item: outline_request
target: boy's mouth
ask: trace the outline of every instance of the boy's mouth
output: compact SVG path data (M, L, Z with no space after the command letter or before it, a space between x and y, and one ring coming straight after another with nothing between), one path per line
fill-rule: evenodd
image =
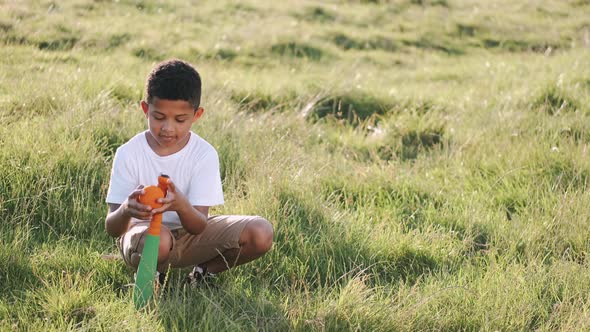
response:
M164 141L173 141L175 139L174 136L160 136L160 138Z

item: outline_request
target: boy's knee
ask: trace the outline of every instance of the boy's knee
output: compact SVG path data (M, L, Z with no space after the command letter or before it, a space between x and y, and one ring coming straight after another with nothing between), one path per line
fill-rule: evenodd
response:
M159 247L158 256L158 264L161 264L167 262L169 258L172 245L172 237L170 231L164 226L162 226L162 230L161 231Z
M257 252L261 254L268 252L272 247L273 237L274 233L273 228L270 222L262 217L259 217L249 223L247 227L249 228L249 236L253 249Z

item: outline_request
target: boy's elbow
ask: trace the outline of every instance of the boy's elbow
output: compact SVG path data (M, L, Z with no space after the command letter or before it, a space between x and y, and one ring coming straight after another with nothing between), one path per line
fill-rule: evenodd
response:
M108 228L106 228L106 231L108 235L114 238L122 237L121 236L125 233L123 232L119 232L111 230Z
M117 237L117 235L109 226L108 218L106 221L105 219L105 230L109 236L113 237Z
M194 225L191 227L187 227L183 226L187 232L193 235L198 235L204 232L205 229L207 225L208 224L204 223L202 224L198 224Z
M207 224L205 223L201 225L200 226L198 230L198 234L199 234L203 233L207 226Z
M112 220L109 218L110 214L106 216L105 223L105 230L109 236L115 238L119 237L125 233L118 228L113 226L113 220Z

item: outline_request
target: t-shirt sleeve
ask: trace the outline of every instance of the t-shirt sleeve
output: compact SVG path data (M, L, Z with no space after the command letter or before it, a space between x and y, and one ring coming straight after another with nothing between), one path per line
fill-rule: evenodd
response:
M221 181L218 156L217 151L213 150L208 153L200 160L195 168L190 181L190 188L187 197L192 206L213 206L223 204L224 200Z
M113 162L108 192L106 199L106 203L122 204L137 186L136 182L136 178L133 174L133 169L131 159L126 153L120 149L118 149L115 155Z

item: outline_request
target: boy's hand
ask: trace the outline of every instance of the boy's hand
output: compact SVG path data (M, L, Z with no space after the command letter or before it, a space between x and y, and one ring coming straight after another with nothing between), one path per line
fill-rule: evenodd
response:
M161 213L167 211L177 211L186 208L188 205L190 208L190 204L186 198L181 192L176 190L175 186L171 179L168 179L168 185L167 194L165 198L161 198L156 201L163 204L163 206L152 210L151 214Z
M128 197L126 201L123 203L124 213L129 216L137 219L144 220L151 220L152 214L152 210L151 206L142 204L138 202L137 198L145 192L143 190L144 186L140 184Z

